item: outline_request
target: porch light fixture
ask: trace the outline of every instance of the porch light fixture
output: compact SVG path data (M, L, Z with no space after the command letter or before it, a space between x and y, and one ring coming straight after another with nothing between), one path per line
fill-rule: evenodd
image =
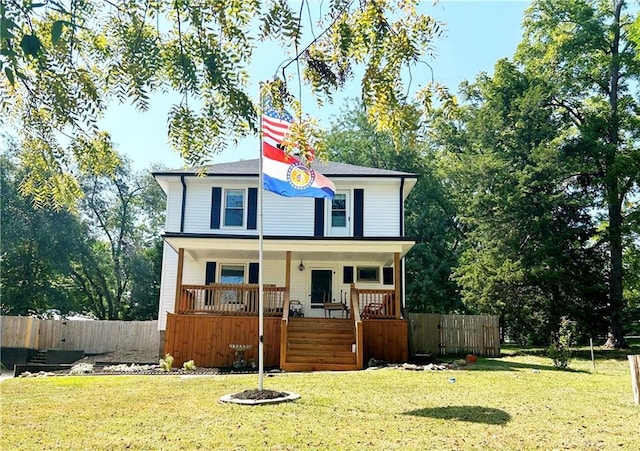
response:
M303 264L302 259L298 267L299 271L303 271L305 268Z

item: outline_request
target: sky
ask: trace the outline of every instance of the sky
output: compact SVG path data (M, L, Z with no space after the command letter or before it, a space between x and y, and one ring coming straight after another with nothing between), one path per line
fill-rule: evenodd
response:
M426 59L432 70L422 63L412 69L413 83L416 87L425 84L433 79L455 92L462 81L474 79L480 72L492 73L494 64L501 58L512 58L522 35L521 24L524 12L531 2L522 0L498 0L494 1L476 0L442 0L434 5L430 0L421 2L420 11L444 23L445 35L435 42L435 57ZM141 112L129 105L114 104L109 107L100 125L110 133L119 151L131 159L134 170L142 171L150 169L152 164L160 164L169 168L179 168L183 166L182 160L167 144L167 118L170 107L180 99L176 96L166 95L153 95L148 112ZM334 97L334 103L318 107L303 91L302 95L304 112L317 119L322 127L328 128L336 119L348 100L359 96L359 80L354 80L346 85L344 91ZM272 46L268 51L256 52L256 58L250 68L257 102L259 80L271 79L280 63L286 59L286 53ZM214 162L226 162L259 157L258 136L242 140L237 147L231 147L214 157Z

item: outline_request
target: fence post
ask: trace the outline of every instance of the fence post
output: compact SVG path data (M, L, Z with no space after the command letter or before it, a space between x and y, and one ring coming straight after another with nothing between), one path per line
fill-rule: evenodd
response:
M634 398L634 402L636 405L640 405L640 355L627 355L630 366L631 377L632 389Z

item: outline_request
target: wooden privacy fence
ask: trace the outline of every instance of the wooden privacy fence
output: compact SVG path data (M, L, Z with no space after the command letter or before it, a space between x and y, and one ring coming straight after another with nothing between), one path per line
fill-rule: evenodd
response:
M470 353L481 356L498 356L500 353L499 316L463 315L452 315L413 313L409 313L408 318L410 322L414 349L415 354L450 355Z
M45 350L83 350L88 354L96 354L119 351L137 351L153 353L157 353L159 348L159 333L157 320L151 321L104 321L100 320L92 321L70 320L45 320L29 317L22 317L0 316L1 340L2 347L10 347Z

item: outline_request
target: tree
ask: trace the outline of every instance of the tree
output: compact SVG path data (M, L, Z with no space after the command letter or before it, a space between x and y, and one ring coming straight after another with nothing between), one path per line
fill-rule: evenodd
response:
M640 63L638 59L637 28L640 15L636 12L635 19L625 14L628 1L622 0L540 0L534 2L525 15L523 40L516 55L516 61L522 64L527 73L548 81L550 92L549 104L554 108L555 114L564 118L562 126L566 151L581 159L580 182L591 191L594 206L601 216L604 229L602 239L607 243L609 256L608 269L610 334L607 346L626 347L621 319L625 303L623 295L623 267L624 239L628 232L626 218L637 208L636 204L627 202L633 194L638 192L640 172L640 92L637 88L640 77Z
M458 238L453 207L442 187L441 181L435 173L432 156L424 144L412 139L411 134L400 136L401 147L397 151L392 137L387 133L379 132L368 122L364 107L356 101L334 121L325 139L331 160L377 168L390 169L418 174L419 178L406 203L405 218L406 235L416 237L416 244L406 257L407 288L407 309L418 312L434 312L451 313L463 309L455 284L450 278L452 267L456 266Z
M169 140L190 166L208 161L231 140L257 131L257 106L248 91L250 78L247 68L260 42L273 41L289 51L289 62L273 69L282 71L282 79L265 85L277 105L293 101L286 84L296 66L299 84L305 83L320 101L327 100L362 68L362 100L367 106L367 114L378 130L397 135L416 129L417 110L408 95L402 76L430 50L431 41L440 34L439 24L430 17L416 12L417 1L395 0L358 1L334 0L312 9L313 3L303 0L298 11L285 0L250 1L226 0L85 1L55 0L10 2L2 0L0 11L2 46L0 53L2 116L12 118L21 134L23 163L30 172L21 189L42 204L69 205L82 193L76 176L114 174L119 163L107 131L99 130L95 122L111 100L128 101L145 111L151 94L166 91L178 93L182 98L169 114ZM293 138L300 148L318 134L312 123L302 116L300 108L294 108L299 125ZM302 34L304 23L317 23L317 29L308 30L311 36ZM428 99L428 87L418 95Z
M149 182L150 176L134 175L126 162L118 168L115 178L94 176L83 179L81 185L85 194L80 205L85 218L86 231L82 249L73 268L72 277L79 290L88 301L92 312L100 319L132 319L139 313L148 318L150 309L156 308L159 297L159 273L161 254L157 250L158 243L157 216L164 206L158 205L164 198L156 193L160 190L155 182ZM155 289L158 296L152 297ZM145 287L138 284L150 284Z
M0 191L1 195L0 212L2 219L0 242L0 261L2 268L0 275L1 314L22 315L33 314L44 317L53 309L65 314L71 312L80 312L84 310L81 303L69 293L69 276L71 269L71 258L75 254L80 237L78 219L68 211L58 211L48 208L37 208L26 198L18 194L18 186L25 176L24 170L16 163L15 158L10 151L0 156Z
M133 175L127 167L121 167L115 180L106 177L83 180L85 195L79 212L34 206L32 200L19 194L19 186L25 175L25 169L16 161L11 152L0 155L2 170L0 181L2 198L0 206L2 217L0 290L2 301L1 310L4 314L45 316L54 309L62 315L70 313L87 313L101 319L151 319L157 315L162 245L159 233L164 206L164 194L150 175Z
M440 164L457 210L458 218L464 231L463 248L454 276L460 286L463 301L474 312L500 314L509 337L524 343L546 344L566 316L579 321L584 330L594 332L600 329L599 321L605 302L605 281L601 272L603 257L600 247L591 241L596 232L593 220L589 213L589 199L575 182L574 172L578 162L560 146L562 122L550 105L548 85L519 71L513 63L503 60L496 64L493 77L480 74L474 83L462 86L464 102L456 119L436 118L432 135L440 153Z
M160 297L160 288L163 245L164 241L158 237L147 246L142 248L134 255L132 260L129 265L131 276L131 288L129 298L129 302L125 307L122 313L123 319L150 320L158 318L158 304Z

